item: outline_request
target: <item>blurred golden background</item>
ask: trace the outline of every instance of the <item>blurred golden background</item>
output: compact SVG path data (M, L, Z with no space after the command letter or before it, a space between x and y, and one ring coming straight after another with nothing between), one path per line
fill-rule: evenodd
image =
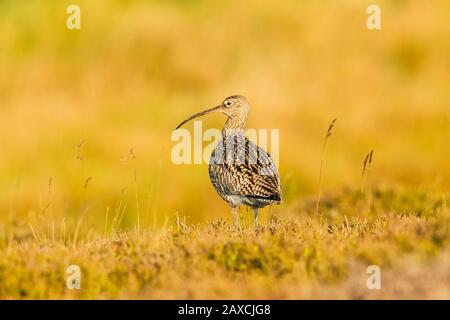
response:
M160 226L173 220L177 213L191 222L207 222L218 216L231 219L228 207L216 194L209 180L206 165L175 166L171 161L171 134L177 124L191 114L215 105L228 95L241 93L249 99L251 106L249 128L280 128L280 164L285 206L316 193L323 138L330 120L339 118L327 149L323 185L324 190L360 187L363 156L374 149L373 178L376 184L448 189L450 184L449 140L450 136L450 1L380 1L382 30L370 31L366 27L368 1L161 1L149 1L0 1L0 141L2 153L0 160L0 225L5 226L42 217L77 220L83 215L85 224L103 230L107 211L123 210L122 228L134 227L138 212L142 229ZM72 3L81 7L81 30L66 29L67 8ZM204 118L203 128L223 127L225 119L218 115Z

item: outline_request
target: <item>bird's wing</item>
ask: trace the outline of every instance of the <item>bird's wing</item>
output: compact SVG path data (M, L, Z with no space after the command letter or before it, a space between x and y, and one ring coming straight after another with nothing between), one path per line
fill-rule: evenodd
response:
M210 165L210 175L213 183L216 187L218 186L223 193L231 195L238 195L277 201L281 201L281 185L278 170L273 160L268 153L245 137L245 143L242 147L220 142L212 157L212 162Z

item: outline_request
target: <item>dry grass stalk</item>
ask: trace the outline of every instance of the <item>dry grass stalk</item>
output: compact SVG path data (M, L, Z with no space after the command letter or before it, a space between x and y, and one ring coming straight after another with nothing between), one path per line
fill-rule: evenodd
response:
M106 210L105 221L104 234L105 238L107 234L108 220L109 210L109 206L107 206Z
M50 177L48 183L48 193L50 197L52 193L51 188L52 190L52 177Z
M364 184L364 179L367 172L367 179L366 183L367 195L368 211L370 215L371 209L371 182L370 184L371 176L371 167L373 159L373 150L371 150L366 156L363 162L363 167L361 179L361 192L363 195L365 191Z
M137 174L137 169L135 166L134 171L134 184L135 194L136 214L136 220L137 218L136 225L136 231L138 238L140 234L140 209L138 193ZM133 149L134 148L130 148L129 156L131 160L132 160L136 159L136 155Z
M186 217L184 216L182 220L180 217L178 212L176 212L176 222L177 228L180 233L181 229L183 231L188 231L189 229L188 225L186 223Z
M361 178L361 191L362 195L364 192L364 182L365 174L368 168L370 171L371 161L372 163L373 150L371 150L366 156L363 162L363 168Z
M323 169L325 153L328 139L332 135L332 131L334 127L337 120L338 119L334 119L330 124L326 133L326 134L323 145L321 160L320 167L319 176L318 189L317 198L316 209L316 213L319 214L321 195L321 187L322 183Z
M84 188L84 190L86 190L89 182L92 180L92 177L88 177L85 181Z
M83 160L84 156L83 158L83 149L84 141L81 141L80 143L76 145L76 150L77 156L75 157L79 160Z

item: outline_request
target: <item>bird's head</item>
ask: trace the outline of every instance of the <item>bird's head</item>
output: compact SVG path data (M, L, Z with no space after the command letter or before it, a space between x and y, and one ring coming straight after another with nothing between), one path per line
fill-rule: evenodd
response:
M240 129L244 127L247 119L249 109L249 105L245 97L240 95L234 95L226 98L222 103L217 106L203 111L195 114L185 120L179 124L176 128L177 129L187 122L191 120L207 114L214 113L218 112L227 115L228 119L227 123L226 128L235 129Z

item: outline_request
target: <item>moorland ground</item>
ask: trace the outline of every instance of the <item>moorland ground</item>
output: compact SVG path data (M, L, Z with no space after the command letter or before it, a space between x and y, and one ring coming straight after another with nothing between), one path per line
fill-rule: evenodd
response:
M173 226L155 231L114 231L112 227L105 226L105 233L98 234L84 231L77 236L73 230L62 230L60 223L53 231L46 222L40 226L18 226L3 233L0 245L0 298L67 298L206 299L286 299L322 298L441 299L450 299L450 232L450 214L443 196L412 191L404 194L390 190L375 190L372 212L368 213L365 198L358 192L349 191L324 198L326 208L320 216L316 215L314 207L306 201L266 218L257 230L252 225L250 212L241 212L241 228L237 229L221 218L204 225L190 225L180 217ZM81 271L81 289L67 289L66 281L72 273L66 269L71 265L78 265ZM381 289L368 289L367 280L371 274L366 271L370 265L379 266L381 273Z

